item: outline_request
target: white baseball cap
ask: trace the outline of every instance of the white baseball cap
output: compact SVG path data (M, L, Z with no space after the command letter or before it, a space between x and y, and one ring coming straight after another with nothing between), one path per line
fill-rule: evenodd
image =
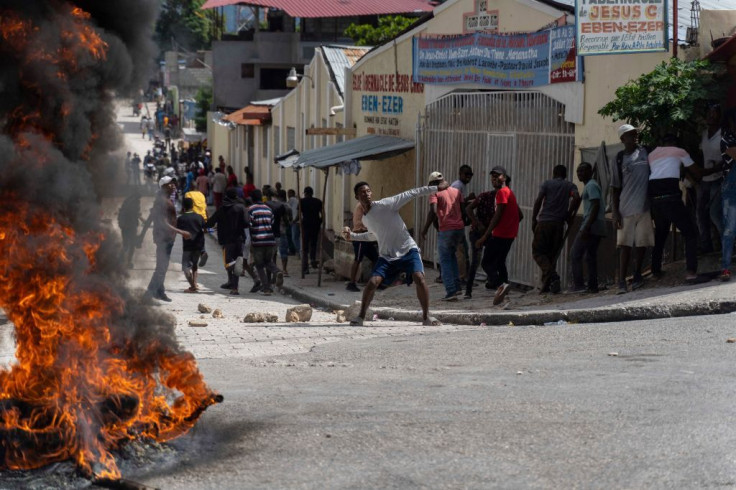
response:
M625 124L621 126L617 130L619 138L621 138L624 134L629 132L632 131L637 131L637 129L633 126L629 124Z
M444 179L443 174L438 171L433 171L429 176L429 177L428 181L431 182L435 181L442 180Z
M163 176L159 181L159 187L163 187L168 184L175 180L174 179L174 178L170 176Z

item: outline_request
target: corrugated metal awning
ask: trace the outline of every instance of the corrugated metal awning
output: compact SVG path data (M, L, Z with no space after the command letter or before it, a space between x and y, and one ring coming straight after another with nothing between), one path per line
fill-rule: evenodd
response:
M325 168L354 160L379 160L391 157L413 149L416 144L412 141L391 136L371 134L325 147L305 151L301 153L296 161L293 160L294 153L290 152L282 156L276 157L276 163L284 167L302 168L306 167Z
M431 11L433 7L429 0L291 0L208 0L201 9L207 9L239 4L244 5L273 8L283 10L290 16L296 18L323 18L380 15L418 13Z

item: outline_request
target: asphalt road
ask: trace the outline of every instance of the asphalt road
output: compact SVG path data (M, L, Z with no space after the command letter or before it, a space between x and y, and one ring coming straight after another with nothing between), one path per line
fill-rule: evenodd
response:
M177 453L165 470L156 465L128 473L125 477L164 489L288 488L736 488L736 428L734 424L734 345L725 341L736 334L733 315L640 322L542 327L493 327L474 330L342 341L318 346L303 354L260 358L210 359L199 361L208 381L223 392L225 403L208 410L193 433L171 444Z

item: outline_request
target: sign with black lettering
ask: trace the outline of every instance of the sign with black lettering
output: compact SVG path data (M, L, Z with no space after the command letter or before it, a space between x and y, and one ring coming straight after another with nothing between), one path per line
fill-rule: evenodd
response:
M667 0L576 0L577 29L576 34L578 54L581 56L588 55L632 53L662 51L668 51L667 32Z

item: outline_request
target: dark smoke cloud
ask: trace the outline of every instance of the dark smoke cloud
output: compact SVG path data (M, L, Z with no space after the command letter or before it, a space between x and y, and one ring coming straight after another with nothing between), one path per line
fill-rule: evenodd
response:
M80 234L98 231L108 232L100 222L100 202L116 184L110 177L111 163L122 142L116 122L113 103L116 96L130 96L146 85L155 68L156 47L152 39L160 2L149 0L80 0L72 2L45 0L1 0L0 5L0 20L10 14L32 21L36 40L19 50L0 39L0 193L22 201L71 226ZM173 331L173 319L135 300L124 284L127 273L121 260L119 242L114 234L107 233L108 237L100 247L94 272L90 274L82 252L74 255L81 261L75 264L75 288L112 289L125 301L125 311L114 331L121 341L133 339L142 352L153 342L178 350ZM68 17L69 6L76 6L91 14L87 21L107 44L105 60L86 55L78 58L79 67L65 78L60 78L54 65L41 60L33 61L34 50L41 46L52 53L61 47L62 18ZM19 108L28 113L37 112L40 116L31 127L22 126L17 117ZM45 135L54 135L50 142Z

